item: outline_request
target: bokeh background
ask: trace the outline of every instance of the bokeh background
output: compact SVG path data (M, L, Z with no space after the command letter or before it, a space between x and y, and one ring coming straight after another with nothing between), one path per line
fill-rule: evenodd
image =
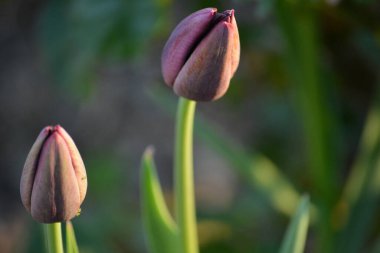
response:
M203 7L213 6L221 10L234 8L240 32L242 52L240 66L226 96L216 102L198 104L195 146L196 193L201 253L232 253L277 252L300 193L309 193L313 204L313 219L308 236L306 252L380 252L380 218L379 214L380 174L380 113L378 103L380 56L380 2L372 0L260 0L201 1L145 0L0 0L0 253L44 252L42 229L23 208L19 195L19 180L26 156L40 130L46 125L60 124L71 134L83 156L88 173L89 187L80 217L73 220L82 253L147 253L140 216L139 193L140 158L146 146L154 144L156 162L168 205L172 207L172 165L174 114L177 97L164 85L160 71L160 53L173 27L185 16Z

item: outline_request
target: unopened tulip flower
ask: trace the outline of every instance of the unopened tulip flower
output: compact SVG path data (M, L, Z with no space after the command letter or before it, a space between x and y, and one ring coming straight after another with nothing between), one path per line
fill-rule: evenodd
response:
M66 221L70 220L78 214L80 210L80 206L84 199L87 188L87 180L85 168L81 157L72 139L68 134L60 125L45 127L39 135L31 149L25 163L21 178L20 189L22 202L25 207L31 214L34 219L42 223L50 223Z
M196 101L209 101L218 99L225 94L229 86L230 80L233 76L238 66L240 55L240 46L238 30L234 14L234 10L227 10L219 14L215 8L207 8L198 11L190 15L180 22L171 35L164 48L161 60L163 77L166 84L174 89L174 92L178 95Z

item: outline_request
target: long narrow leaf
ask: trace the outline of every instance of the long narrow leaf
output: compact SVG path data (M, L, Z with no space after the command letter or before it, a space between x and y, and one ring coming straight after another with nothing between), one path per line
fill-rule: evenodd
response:
M79 249L77 243L73 226L71 222L69 221L70 222L66 222L66 249L67 253L79 253Z
M301 197L294 187L282 173L278 167L266 157L259 153L249 153L242 147L226 136L221 134L216 131L217 127L198 116L195 122L195 134L211 148L219 154L231 166L236 169L242 178L247 179L252 186L259 190L267 197L270 204L278 211L288 216L292 215L296 209L298 200ZM158 88L153 91L149 91L148 94L154 102L168 112L174 115L175 102L165 90Z
M166 206L159 181L157 175L153 159L153 148L147 148L143 156L142 163L142 181L141 185L142 199L142 213L148 246L151 253L176 253L180 252L178 241L178 234L176 226Z
M346 207L348 213L347 217L346 223L342 232L339 247L339 251L348 253L352 253L361 251L369 235L373 223L374 215L380 207L380 103L377 99L374 105L370 111L367 118L360 146L360 151L349 177L347 185L345 189L341 205Z
M370 174L372 169L370 165L373 161L378 155L378 147L380 144L380 106L378 102L373 107L368 114L363 133L360 145L359 153L355 163L353 167L345 188L344 194L344 198L350 205L354 205L357 202L360 195L366 185L366 178L368 178Z
M309 222L309 212L310 214L309 205L309 197L306 195L301 198L301 199L297 210L293 217L291 222L286 232L281 248L279 252L282 253L301 253L304 251L305 243L307 235L307 231Z
M321 50L319 22L319 16L315 10L313 1L290 0L275 0L275 12L279 27L281 29L286 48L285 53L285 59L289 75L289 80L294 90L301 123L303 128L304 147L308 161L306 173L310 176L312 186L310 194L318 208L320 218L317 223L316 242L317 252L334 253L335 242L333 224L330 216L334 209L339 196L339 178L337 172L338 165L342 159L337 145L340 132L338 128L336 112L328 105L334 100L331 91L330 78L324 72L321 63Z
M297 202L300 196L294 188L273 162L265 156L259 153L249 154L235 143L234 143L216 132L213 127L200 119L196 123L196 133L205 143L218 153L232 166L238 170L243 177L247 179L251 185L260 190L267 197L270 204L278 211L289 216L293 214L297 206Z

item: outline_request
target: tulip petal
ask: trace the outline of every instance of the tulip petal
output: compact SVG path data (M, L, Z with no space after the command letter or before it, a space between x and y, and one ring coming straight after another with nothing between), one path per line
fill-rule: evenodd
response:
M208 30L209 30L216 12L216 8L205 8L190 15L180 22L173 31L164 48L161 60L162 66L162 71L165 82L168 86L173 86L175 80L178 74L193 50Z
M33 218L38 221L44 223L50 223L70 220L78 213L80 206L80 195L75 173L73 168L69 150L64 139L55 130L45 142L42 149L36 174L34 181L31 199L31 213Z
M40 133L32 147L28 155L22 172L20 186L20 193L22 202L26 209L30 212L31 208L31 197L33 185L34 180L38 163L38 159L40 155L41 149L46 139L50 134L52 130L52 126L48 126L43 129Z
M234 10L231 10L232 19L231 17L232 31L233 35L231 36L232 38L232 44L231 63L231 77L234 75L238 67L240 59L240 41L238 29L236 21L234 14Z
M233 49L232 44L234 33L232 24L223 20L215 26L197 47L181 70L176 79L173 87L176 94L183 97L198 101L208 101L215 100L224 95L228 88L231 77L231 56Z
M67 145L70 155L72 162L73 167L75 171L76 177L78 183L80 194L80 199L81 203L82 203L85 197L87 189L87 177L85 167L82 159L78 149L77 148L73 140L67 132L61 126L57 125L55 129L63 139Z

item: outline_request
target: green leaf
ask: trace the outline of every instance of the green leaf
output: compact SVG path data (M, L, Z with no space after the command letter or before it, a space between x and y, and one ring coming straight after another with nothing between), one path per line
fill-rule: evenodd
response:
M292 215L296 209L298 200L301 197L294 187L278 167L265 156L258 152L250 153L246 149L226 136L215 131L218 127L198 116L197 115L195 123L195 134L207 145L216 152L239 173L241 177L247 180L256 189L263 193L275 210L288 216ZM165 90L160 87L148 92L149 97L159 106L174 116L175 102Z
M176 225L171 216L165 203L158 177L157 176L155 165L153 159L153 147L148 147L144 153L142 161L142 180L141 184L142 200L142 213L148 246L151 253L176 253L180 252L179 246L178 242L179 238Z
M367 181L373 171L373 165L379 155L380 135L380 106L378 101L372 108L368 114L363 133L361 140L360 146L359 153L355 162L345 188L344 197L350 205L354 205L360 197L361 193L367 185Z
M375 102L368 115L366 120L363 134L360 145L359 153L354 164L346 186L343 193L343 197L339 205L345 208L339 216L344 220L340 221L345 225L340 237L339 251L349 253L360 252L366 241L370 235L371 229L373 226L374 217L380 207L380 116L380 103L377 96Z
M305 194L301 199L297 210L293 217L291 222L286 232L281 248L279 252L282 253L299 253L303 252L307 235L307 230L309 222L309 197Z
M289 76L289 82L292 86L295 96L296 107L302 125L304 144L303 148L306 152L308 170L305 172L310 179L311 184L310 193L319 210L316 237L317 252L334 252L335 243L333 222L331 222L331 214L339 197L339 177L337 168L342 161L342 154L338 146L341 131L338 122L338 115L331 105L335 99L332 90L332 80L321 63L322 45L320 40L321 34L319 25L320 19L312 1L291 0L275 0L275 9L277 22L282 33L285 46L284 56Z
M66 223L66 252L69 253L79 253L79 249L77 243L73 226L71 222L69 221L67 222Z
M196 123L196 134L209 146L218 153L246 179L251 183L251 185L262 192L267 198L272 206L278 211L290 217L297 207L297 202L300 196L291 184L274 163L264 155L257 152L250 154L238 145L215 131L217 127L212 126L211 124L199 119Z

